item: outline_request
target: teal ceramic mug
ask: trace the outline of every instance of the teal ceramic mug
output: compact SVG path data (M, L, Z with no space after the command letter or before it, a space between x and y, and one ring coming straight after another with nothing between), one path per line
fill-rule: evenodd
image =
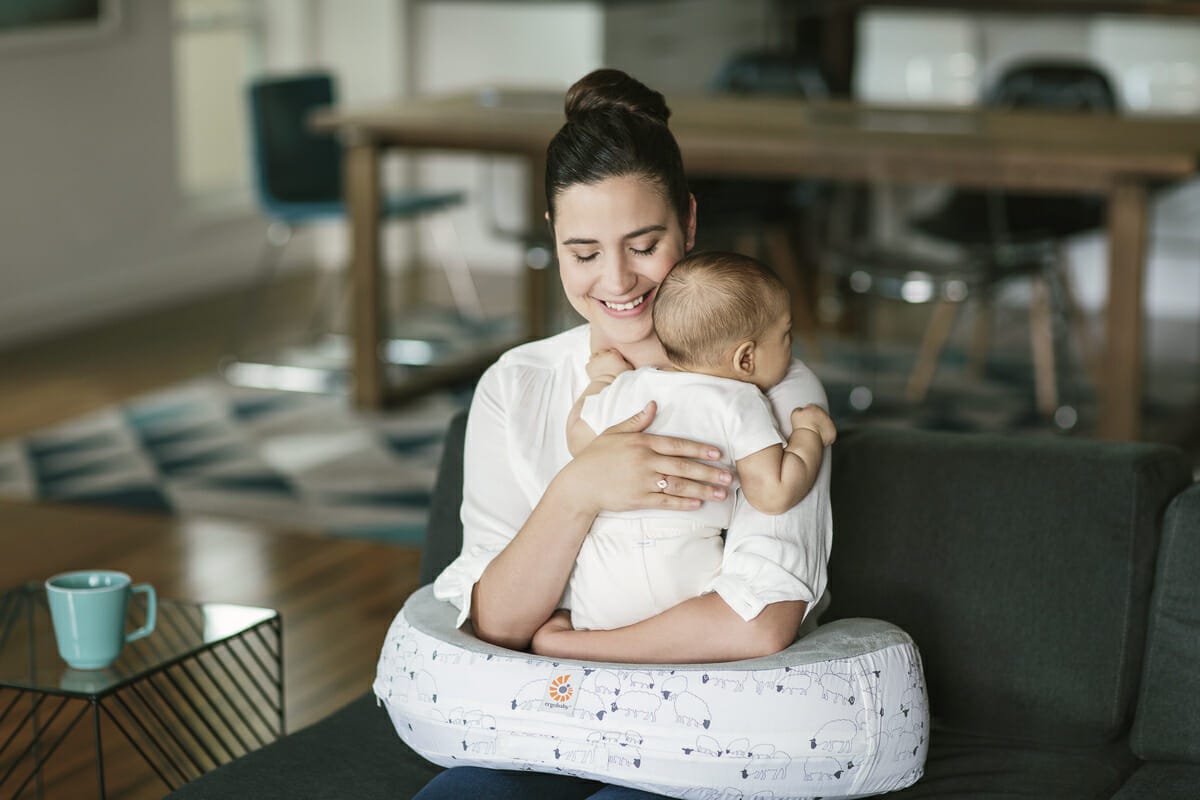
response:
M130 576L122 572L102 570L87 570L58 574L46 580L45 586L59 653L68 665L76 669L101 669L113 663L119 655L124 643L145 637L154 630L156 619L156 594L149 584L132 584ZM146 625L128 634L124 633L129 598L136 591L147 595Z

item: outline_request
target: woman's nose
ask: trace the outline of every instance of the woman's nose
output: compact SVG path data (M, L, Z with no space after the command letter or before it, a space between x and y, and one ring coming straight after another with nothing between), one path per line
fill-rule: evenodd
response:
M622 296L632 290L637 285L637 276L623 254L607 260L602 277L604 291L615 296Z

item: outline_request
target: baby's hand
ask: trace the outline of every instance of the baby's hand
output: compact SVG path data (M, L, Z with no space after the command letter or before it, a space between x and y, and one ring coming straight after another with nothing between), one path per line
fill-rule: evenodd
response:
M836 428L829 414L818 405L808 405L803 407L795 409L791 412L791 421L794 433L803 429L811 430L820 437L824 446L830 446L836 439Z
M607 349L592 354L586 368L588 377L593 380L606 379L610 382L621 373L632 369L631 365L623 358L619 352L613 349Z

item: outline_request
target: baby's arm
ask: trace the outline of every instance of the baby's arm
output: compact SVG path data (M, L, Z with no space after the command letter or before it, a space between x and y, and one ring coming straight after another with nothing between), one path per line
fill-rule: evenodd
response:
M596 394L613 382L619 373L631 370L631 365L615 350L610 349L594 353L587 364L587 373L591 381L573 405L568 417L566 434L569 451L575 457L598 435L581 417L582 407L586 398Z
M800 502L809 491L816 479L822 462L824 447L832 444L836 437L836 430L830 416L818 406L810 405L793 410L791 417L793 429L786 446L774 445L744 457L736 462L743 495L754 508L765 514L782 514Z

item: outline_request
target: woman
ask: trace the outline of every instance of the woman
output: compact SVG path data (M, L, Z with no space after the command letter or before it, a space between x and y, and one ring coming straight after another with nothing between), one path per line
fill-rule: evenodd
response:
M616 630L575 631L566 612L556 612L584 537L600 510L695 509L705 500L724 498L733 477L704 461L719 457L712 445L642 433L657 412L654 404L601 434L573 460L566 447L565 426L570 407L587 382L585 366L590 353L612 347L635 367L669 363L651 325L656 286L694 243L697 205L688 191L678 146L667 126L668 110L662 96L617 70L598 70L581 79L566 93L567 122L549 144L545 188L564 292L588 324L508 352L481 377L470 411L465 450L462 554L435 581L436 596L455 604L480 638L508 648L569 658L636 663L722 662L774 653L793 642L808 608L824 594L831 525L828 501L828 458L812 493L788 514L768 518L740 501L727 536L721 575L710 585L696 587L696 596L648 620ZM646 798L648 793L563 776L462 767L441 774L417 796ZM796 360L785 378L768 396L786 434L791 409L826 400L818 379Z

